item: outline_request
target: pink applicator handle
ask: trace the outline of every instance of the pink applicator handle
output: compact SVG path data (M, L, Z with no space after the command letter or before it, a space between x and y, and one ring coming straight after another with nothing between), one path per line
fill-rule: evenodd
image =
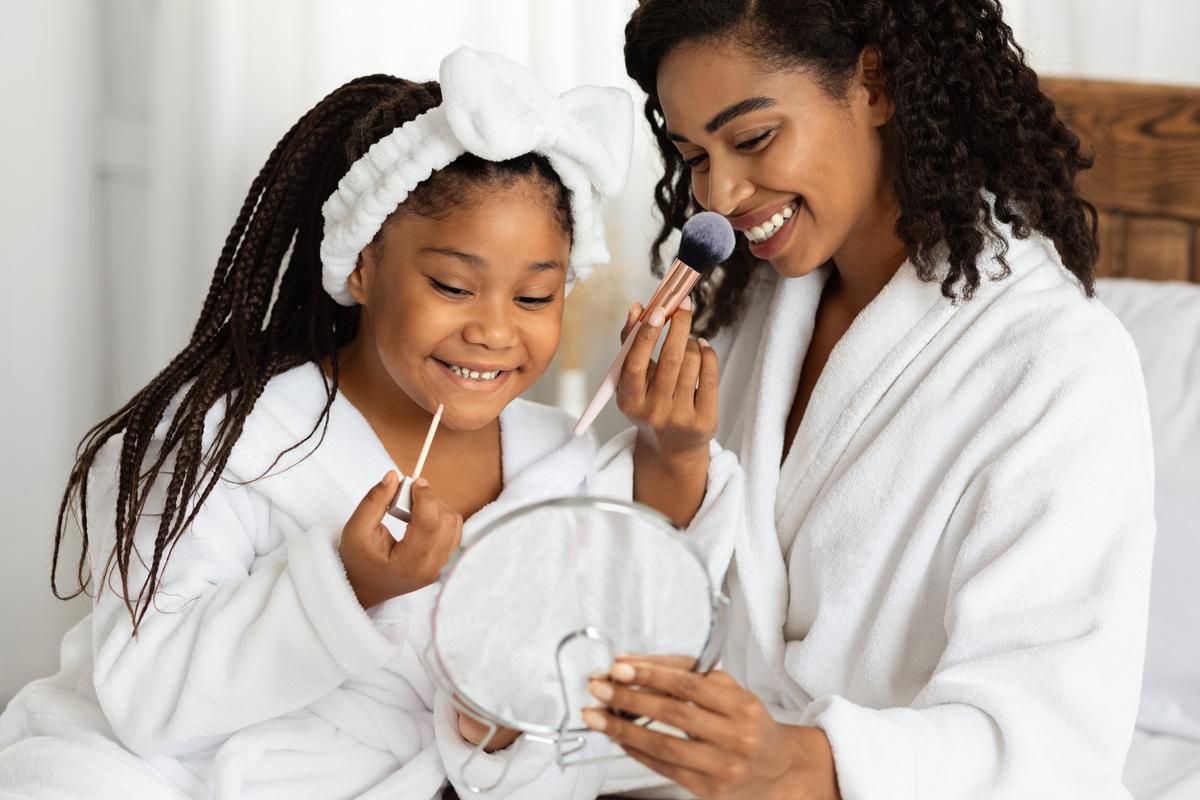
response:
M641 316L630 331L601 382L594 396L582 413L574 428L574 436L580 436L587 430L615 392L625 360L634 343L636 334L655 309L661 308L666 319L670 318L694 287L701 275L677 259L673 264Z
M621 347L605 375L591 400L582 413L574 428L574 436L580 436L588 429L613 395L615 391L624 362L635 340L636 335L643 322L639 319L634 325Z

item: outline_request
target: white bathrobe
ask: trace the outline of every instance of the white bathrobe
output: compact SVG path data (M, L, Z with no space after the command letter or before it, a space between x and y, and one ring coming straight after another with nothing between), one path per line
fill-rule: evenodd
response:
M420 660L428 642L435 585L363 612L347 582L336 548L339 531L367 489L394 466L367 422L340 394L332 406L325 438L314 450L315 438L271 466L279 454L311 431L325 397L317 368L310 363L278 376L267 385L232 453L224 477L173 550L153 608L133 640L128 609L115 591L99 592L91 615L65 636L61 673L25 687L0 718L0 751L0 796L71 797L87 785L89 797L158 798L172 796L232 798L434 798L448 779L466 797L458 769L473 749L457 732L456 713ZM571 437L572 419L551 408L517 399L501 413L503 489L499 497L465 522L464 541L490 521L526 502L587 492L627 498L632 494L632 459L628 439L597 454L593 439ZM506 750L478 758L467 777L480 786L492 782L508 760L508 776L488 797L592 798L599 789L603 768L557 769L552 747L522 740ZM728 563L743 489L736 458L715 448L705 503L692 528L717 580ZM116 442L103 450L90 487L91 531L109 537L92 557L111 548ZM139 530L139 549L148 555L157 521L152 519ZM208 416L210 432L223 411L219 405ZM140 567L132 565L131 586L140 585Z
M1144 646L1153 535L1151 439L1139 363L1129 337L1106 309L1085 297L1045 238L1009 242L1010 277L983 283L972 301L951 303L907 263L853 323L831 354L785 460L784 429L827 271L785 281L763 265L742 320L714 343L722 357L719 441L739 453L750 497L729 573L735 623L724 666L785 722L820 726L831 740L841 792L846 800L974 798L1127 798L1119 777L1134 725Z

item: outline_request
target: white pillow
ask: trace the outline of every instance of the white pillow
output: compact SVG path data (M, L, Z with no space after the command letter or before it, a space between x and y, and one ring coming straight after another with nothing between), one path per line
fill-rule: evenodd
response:
M1138 726L1150 731L1200 738L1200 285L1115 278L1097 281L1097 294L1126 327L1135 342L1145 376L1155 448L1157 537L1154 556L1146 664Z

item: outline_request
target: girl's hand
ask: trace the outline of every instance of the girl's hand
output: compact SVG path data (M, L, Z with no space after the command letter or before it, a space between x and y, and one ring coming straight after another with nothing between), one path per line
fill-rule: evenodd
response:
M691 340L692 306L690 297L686 299L672 317L657 363L650 358L666 321L659 310L637 330L635 342L626 358L616 391L618 407L639 430L639 438L666 462L701 458L707 463L708 446L717 429L717 392L719 384L719 371L716 353L704 340ZM643 309L636 303L631 309L621 337L623 343Z
M417 479L412 490L412 518L402 541L396 542L382 521L399 488L399 479L395 471L389 471L380 482L369 490L343 529L339 551L350 584L363 608L368 609L389 599L415 591L433 583L461 540L463 525L462 517L436 499L425 478Z
M604 732L634 759L703 798L763 800L790 798L840 800L831 748L823 730L775 722L760 700L720 670L704 675L689 671L692 659L646 656L617 659L607 680L592 680L588 688L605 706L584 711L585 722L595 730ZM687 733L687 739L646 729L610 712L615 708L640 716L644 715Z
M458 726L460 734L465 740L473 745L478 746L487 735L489 726L461 712L458 715ZM521 735L521 731L499 727L484 750L489 753L506 748L510 745Z

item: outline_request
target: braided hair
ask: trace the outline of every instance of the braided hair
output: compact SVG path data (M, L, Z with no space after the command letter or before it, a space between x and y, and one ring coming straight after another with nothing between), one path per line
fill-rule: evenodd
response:
M979 260L989 237L999 246L997 278L1007 275L1006 249L981 189L994 196L994 216L1022 239L1036 229L1054 242L1066 268L1073 273L1088 296L1093 295L1093 268L1098 255L1095 208L1077 193L1075 176L1093 162L1081 152L1079 139L1060 120L1004 20L999 0L641 0L625 27L626 71L649 96L643 109L666 166L653 198L664 222L650 250L654 269L661 271L660 247L695 208L687 165L668 138L655 80L661 60L681 42L733 41L774 69L805 68L832 99L844 99L864 47L878 46L885 85L896 110L888 124L898 154L894 188L901 210L895 233L910 247L920 278L939 279L945 297L969 299L982 281ZM757 260L741 239L732 257L702 282L694 299L707 336L735 321ZM938 277L935 250L942 243L947 248L948 272Z
M58 509L50 587L61 600L89 591L87 498L90 472L102 447L119 436L114 547L100 573L101 585L114 577L131 616L134 634L150 606L172 547L217 484L248 417L270 378L304 362L328 362L324 405L309 434L278 457L317 437L319 447L339 385L338 349L352 341L358 331L359 308L339 306L323 289L319 248L323 233L322 207L352 163L392 130L442 102L437 82L417 83L381 74L354 79L329 94L302 117L275 146L251 186L221 252L199 318L186 345L162 371L121 408L85 433ZM546 190L548 205L569 237L572 233L570 194L543 155L529 154L504 162L489 162L467 153L417 187L401 206L406 211L438 218L481 186L530 179ZM58 574L63 545L70 520L77 519L83 546L74 573L77 586L67 593L60 589ZM135 532L142 517L157 516L157 529L150 561L134 547ZM210 443L202 442L206 413L223 398L226 408ZM130 586L130 564L134 558L149 566L141 586ZM152 489L166 481L161 508L147 509Z

